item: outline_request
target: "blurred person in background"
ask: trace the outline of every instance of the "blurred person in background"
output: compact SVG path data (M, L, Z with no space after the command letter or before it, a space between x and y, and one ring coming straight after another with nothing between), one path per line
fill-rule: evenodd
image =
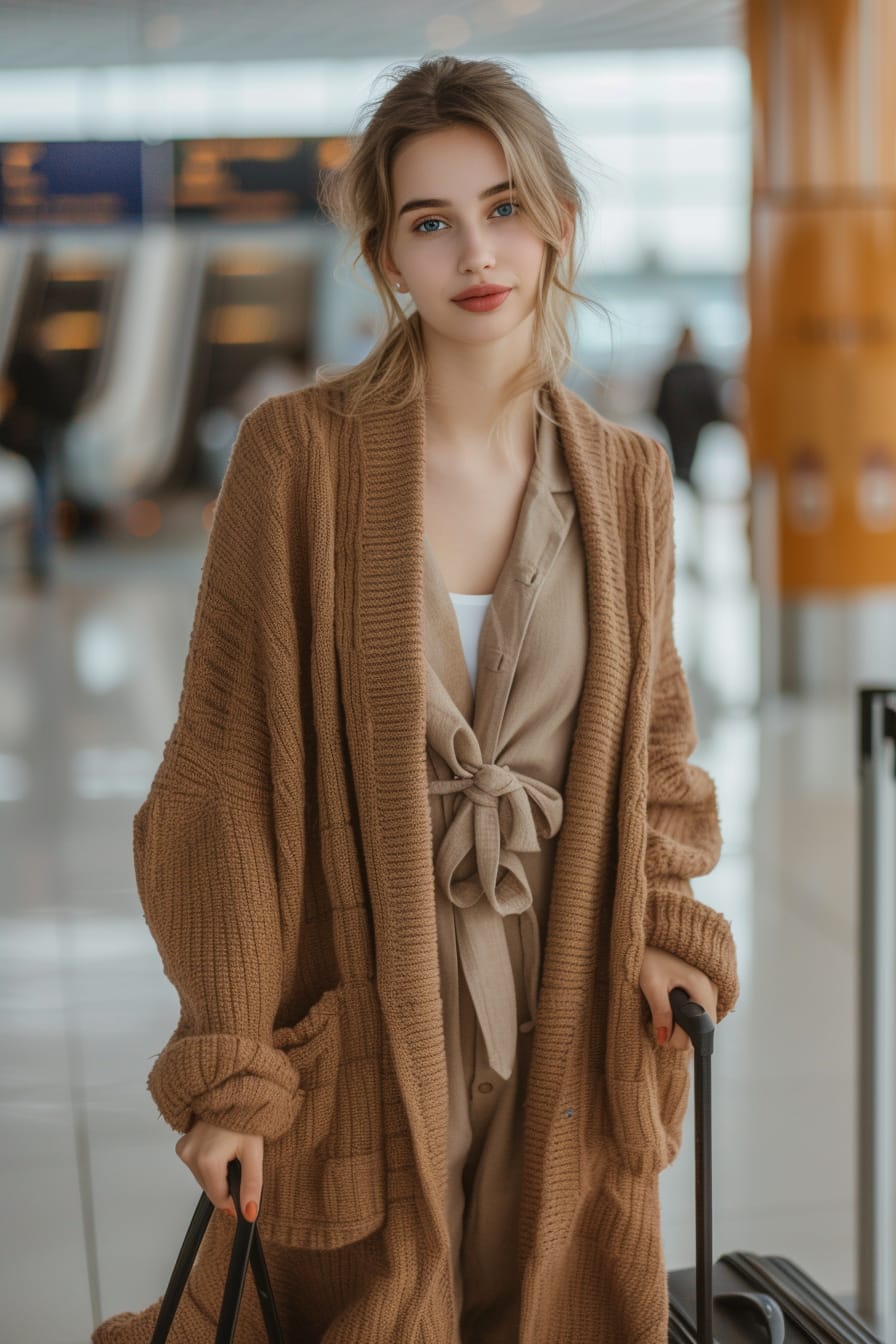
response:
M263 356L223 404L210 405L197 419L196 434L202 457L202 479L205 484L216 490L220 488L230 455L241 421L268 397L300 389L313 382L314 368L310 361L307 341L303 338L297 338Z
M268 397L292 391L309 385L313 380L314 372L310 362L307 341L299 338L273 350L256 365L230 398L229 404L239 422Z
M711 365L700 358L691 325L684 325L681 329L673 362L662 373L653 411L667 430L674 470L677 477L694 489L691 473L700 433L707 424L727 419L721 400L718 375Z
M51 579L51 559L55 533L54 520L58 491L58 474L62 432L73 412L76 398L69 382L47 353L43 340L40 318L35 315L26 324L13 348L0 384L0 446L26 460L34 475L33 501L26 542L26 574L37 586L44 586Z

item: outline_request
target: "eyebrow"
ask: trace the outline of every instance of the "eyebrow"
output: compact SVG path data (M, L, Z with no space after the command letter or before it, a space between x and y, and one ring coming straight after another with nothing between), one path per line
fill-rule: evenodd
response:
M400 209L398 213L398 219L407 212L422 208L441 208L450 207L452 203L446 199L436 198L408 200ZM510 185L508 180L486 189L479 194L479 200L483 200L504 191L509 189Z

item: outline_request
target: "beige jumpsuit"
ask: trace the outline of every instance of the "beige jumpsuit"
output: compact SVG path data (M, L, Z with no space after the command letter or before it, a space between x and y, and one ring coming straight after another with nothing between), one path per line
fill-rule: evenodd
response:
M424 646L427 660L427 734L440 964L449 1083L448 1220L452 1233L458 1333L453 1344L517 1344L520 1306L516 1259L523 1111L557 837L563 819L563 790L584 676L588 639L585 563L575 499L555 425L538 414L535 456L511 547L485 615L479 642L475 701L451 598L426 537Z

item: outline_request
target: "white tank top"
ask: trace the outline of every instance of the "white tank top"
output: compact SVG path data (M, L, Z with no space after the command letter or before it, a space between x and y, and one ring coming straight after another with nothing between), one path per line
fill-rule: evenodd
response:
M478 662L478 646L480 634L487 607L493 594L461 594L450 592L450 596L453 604L458 624L465 658L474 692L476 687Z

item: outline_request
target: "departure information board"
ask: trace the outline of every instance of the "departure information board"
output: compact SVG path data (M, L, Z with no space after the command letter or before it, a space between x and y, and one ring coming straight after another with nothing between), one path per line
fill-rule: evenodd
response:
M143 215L143 196L141 162L141 141L12 142L0 144L0 222L6 224L105 225L140 220Z
M344 160L348 142L342 137L232 137L151 142L133 141L12 142L0 144L0 225L100 225L149 220L275 223L305 217L321 218L317 197L321 175Z
M298 138L178 140L174 142L173 171L173 211L175 219L200 217L245 221L289 219L315 212L318 161L316 141Z

